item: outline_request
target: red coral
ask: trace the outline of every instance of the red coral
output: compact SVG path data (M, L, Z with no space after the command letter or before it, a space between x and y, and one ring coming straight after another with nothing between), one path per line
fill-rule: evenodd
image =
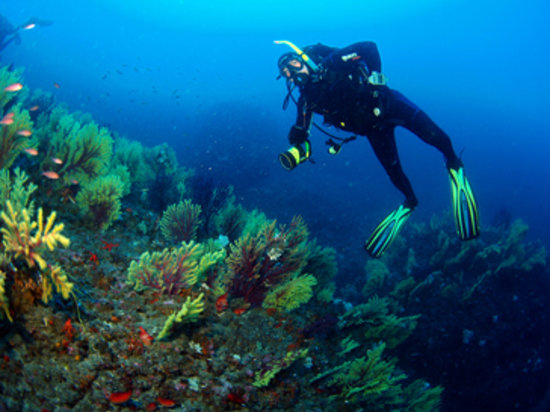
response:
M276 222L266 225L254 236L248 234L240 238L232 245L227 261L232 276L228 293L233 297L241 297L253 306L261 305L269 288L284 280L285 276L300 270L305 266L308 254L306 244L308 232L302 218L298 216L294 218L288 228L282 224L276 232Z

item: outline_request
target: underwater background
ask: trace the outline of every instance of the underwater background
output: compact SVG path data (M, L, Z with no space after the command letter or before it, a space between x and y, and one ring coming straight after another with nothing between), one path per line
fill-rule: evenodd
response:
M90 225L90 214L54 200L67 195L66 188L41 176L46 166L23 153L7 169L22 168L36 185L35 202L65 222L73 251L86 261L74 269L74 256L51 256L67 272L79 272L86 282L70 278L80 291L81 320L67 302L15 304L16 291L4 294L21 315L2 320L4 371L25 370L25 363L36 365L37 382L46 378L39 359L18 351L27 344L47 357L65 359L76 350L83 362L94 348L110 354L110 366L92 362L85 377L66 378L76 395L70 399L54 390L20 402L34 388L29 379L18 380L0 375L0 406L6 410L96 410L174 407L183 410L491 410L549 410L548 277L546 250L550 243L550 173L548 169L550 126L546 109L550 88L549 1L362 1L168 1L16 1L2 1L0 11L15 27L34 16L54 23L20 31L20 44L13 43L0 52L0 67L23 68L21 81L28 90L43 90L49 109L38 109L49 121L29 112L34 126L52 124L55 105L64 106L67 113L83 112L114 135L124 138L150 148L166 142L187 174L187 195L179 199L175 180L165 171L138 182L121 197L121 212L101 230ZM280 166L276 156L288 148L287 134L296 117L292 103L285 112L281 107L286 91L283 80L276 81L278 56L290 50L272 41L286 39L302 47L320 42L338 48L364 39L377 42L388 83L422 108L450 137L463 162L478 201L482 225L482 239L460 245L452 227L449 183L441 154L402 128L396 131L401 161L420 203L380 267L366 255L362 245L377 223L402 201L362 136L334 156L327 154L324 135L314 129L311 138L315 164L307 162L289 173ZM233 205L260 212L304 236L304 228L292 218L300 214L308 232L308 253L295 246L304 263L287 268L282 277L297 272L316 276L318 285L298 309L272 313L261 297L244 296L235 284L238 252L227 245L203 280L214 292L206 293L204 313L165 342L150 342L138 329L161 332L167 306L154 301L155 322L137 321L158 296L142 290L122 307L131 262L147 265L141 254L173 246L158 225L168 206L188 197L215 216L226 204L215 196L232 186ZM15 255L1 261L6 285L15 288L18 270L37 280L41 275ZM234 246L245 232L236 230L233 237L203 223L189 238L203 244L224 234ZM40 339L17 338L47 323L53 319L66 343L45 350L57 338L53 328ZM141 375L129 365L147 361L163 365L162 378ZM199 282L166 299L179 307L189 297L199 299ZM193 342L199 345L198 354L163 355L158 344L193 351ZM377 374L359 364L361 355L387 372ZM116 341L139 346L125 359ZM49 155L48 132L34 132ZM267 223L254 233L269 243ZM337 373L360 374L353 385ZM321 284L334 291L330 298L320 298ZM133 396L120 402L112 395L131 391ZM386 333L392 323L408 334ZM319 266L329 280L307 270ZM267 370L281 372L262 382ZM405 386L421 378L430 384ZM115 326L92 324L95 317ZM326 253L330 263L312 258ZM365 389L372 380L380 385L374 390ZM406 384L391 379L406 374ZM136 230L140 222L147 222L147 229ZM275 279L261 288L276 287ZM31 108L31 96L21 106ZM88 261L92 252L100 262ZM13 102L2 108L3 117Z

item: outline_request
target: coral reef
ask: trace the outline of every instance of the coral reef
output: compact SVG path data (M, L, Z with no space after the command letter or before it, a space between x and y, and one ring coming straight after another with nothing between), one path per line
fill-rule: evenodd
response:
M1 230L3 247L2 268L2 275L0 297L1 306L9 320L14 321L7 301L35 300L32 296L40 293L43 302L47 303L52 295L52 283L64 299L68 299L73 287L67 276L59 266L47 263L44 254L45 250L53 251L58 245L69 247L70 240L61 233L65 226L61 223L55 224L56 213L52 212L44 225L42 208L39 208L36 221L32 221L26 208L15 210L9 200L6 203L6 211L2 211L1 215L4 225ZM12 285L10 289L11 299L7 297L6 288L6 274L10 275ZM27 271L12 264L21 258L27 264ZM35 281L32 275L35 269L39 269L41 281L39 286ZM17 315L21 311L16 308L13 312Z
M0 215L4 221L5 225L2 229L4 252L13 254L14 258L23 257L30 268L37 266L43 271L48 265L42 255L46 247L51 251L59 244L67 247L70 242L68 238L61 234L64 228L63 222L55 225L56 213L52 211L44 226L42 207L38 211L37 220L32 222L27 209L15 210L12 206L10 200L6 204L7 214L4 210Z
M161 340L165 338L175 326L174 324L182 324L190 322L196 322L199 314L204 311L204 293L201 293L197 298L193 300L188 296L186 300L182 305L180 309L171 314L167 319L162 329L157 338L157 339Z
M265 224L256 235L246 234L241 237L231 246L226 262L230 270L228 283L230 296L242 298L246 302L258 307L262 303L268 290L275 285L284 281L287 276L300 271L306 265L308 253L307 244L308 231L301 217L295 217L288 227L280 226L277 232L275 220L270 224Z
M195 239L198 228L202 222L200 218L201 209L200 205L193 204L190 199L186 200L178 203L179 204L170 205L163 215L160 221L160 227L164 238L170 242L177 243L184 241L188 242Z
M62 110L56 108L50 117L49 124L37 130L37 134L47 149L46 155L43 159L41 167L43 171L54 171L62 182L68 184L72 181L76 181L82 184L87 183L91 180L105 174L112 155L113 140L108 129L99 127L92 120L82 124L74 114L67 114ZM60 160L52 164L52 159Z
M138 262L132 261L128 270L128 283L134 287L138 291L146 287L157 289L164 294L171 295L179 293L182 289L189 288L198 282L198 265L199 257L202 252L202 246L192 241L188 243L183 242L181 247L177 248L167 248L159 252L150 253L146 252L142 254Z
M11 117L7 124L0 125L0 168L9 168L24 149L31 147L33 143L33 139L29 137L33 126L29 115L28 111L21 109L21 105L19 104L9 109ZM1 114L2 117L9 114L7 113Z
M485 227L479 240L459 244L450 215L432 219L431 223L407 226L383 259L366 263L365 273L341 273L336 280L338 251L311 240L305 222L298 216L288 225L279 225L257 209L250 212L236 203L230 188L222 188L202 177L188 181L193 172L178 166L174 150L164 144L150 149L126 139L116 138L114 156L110 156L111 132L98 127L88 115L72 112L25 88L18 94L0 96L3 113L29 108L36 146L16 157L12 167L0 170L1 251L0 263L0 410L157 410L161 408L184 410L320 410L419 411L492 409L533 409L535 399L544 399L550 374L544 364L550 355L546 331L550 328L547 300L549 292L546 249L526 238L527 225L506 217L498 227ZM185 198L202 207L203 223L192 240L167 246L158 214ZM42 171L60 172L60 178L45 178ZM360 297L359 301L345 301L346 296ZM14 73L3 70L0 80Z
M289 312L297 308L301 305L308 302L314 294L312 288L317 284L317 280L313 275L305 274L290 279L285 282L278 285L268 292L263 302L263 308L272 308Z
M82 213L87 219L93 227L102 230L108 228L120 215L121 204L120 200L124 191L124 185L119 176L113 175L106 175L93 180L83 185L76 197L76 203L80 208Z

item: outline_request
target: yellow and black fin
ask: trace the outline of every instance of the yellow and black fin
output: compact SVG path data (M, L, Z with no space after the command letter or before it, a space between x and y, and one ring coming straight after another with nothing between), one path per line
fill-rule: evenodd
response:
M448 168L452 193L453 213L458 235L462 241L473 239L479 236L480 232L479 215L475 197L468 181L464 173L463 167L456 169Z
M380 258L396 237L412 212L412 209L401 204L397 209L391 212L375 229L365 244L365 249L373 258Z

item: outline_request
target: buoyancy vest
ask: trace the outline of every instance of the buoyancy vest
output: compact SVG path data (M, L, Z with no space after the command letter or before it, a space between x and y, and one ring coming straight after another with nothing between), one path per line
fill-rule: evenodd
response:
M365 134L381 120L383 115L382 97L387 89L387 86L377 86L369 84L364 71L360 71L360 65L349 65L345 70L332 68L328 65L323 65L323 59L336 49L325 46L312 46L311 50L308 50L308 55L320 65L320 72L313 76L313 80L300 91L307 104L307 109L324 116L324 124L329 124L350 132L360 134ZM316 53L318 47L323 47L320 53Z

